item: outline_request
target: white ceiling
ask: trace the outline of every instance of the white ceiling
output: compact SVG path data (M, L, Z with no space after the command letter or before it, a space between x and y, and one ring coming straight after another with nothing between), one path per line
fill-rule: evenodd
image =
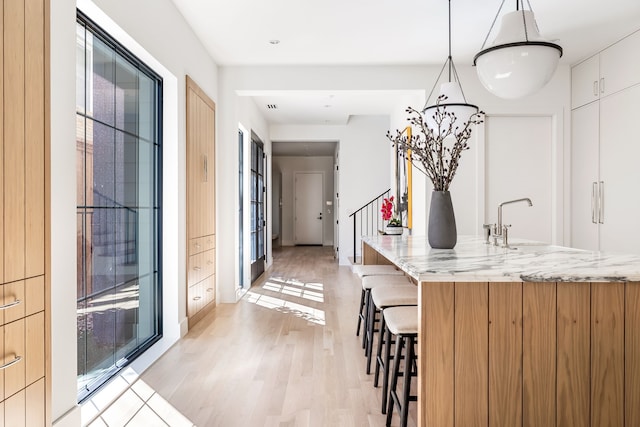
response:
M447 55L447 0L173 0L218 65L442 65ZM561 45L565 51L561 61L571 65L640 27L640 0L530 0L541 34ZM271 123L306 124L344 124L352 114L379 114L390 93L385 95L348 91L338 93L300 91L296 92L267 92L253 95L257 105ZM502 0L451 0L452 16L452 50L456 65L471 64L474 56L480 49ZM506 0L502 14L515 9L515 0ZM267 104L277 104L278 114L267 108ZM279 44L271 44L269 40L280 40ZM495 37L496 25L489 40Z

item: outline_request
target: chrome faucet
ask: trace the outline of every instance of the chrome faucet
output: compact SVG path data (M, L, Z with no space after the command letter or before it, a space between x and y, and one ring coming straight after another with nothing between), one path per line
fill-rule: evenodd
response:
M490 232L485 233L485 237L486 243L489 243L489 238L493 238L493 244L498 247L498 239L502 239L502 247L509 247L508 238L508 229L512 225L503 225L502 216L502 208L504 205L522 202L527 202L529 207L533 206L531 200L528 198L521 198L500 203L498 207L498 220L497 224L492 225L488 224L483 225L484 229L489 228Z

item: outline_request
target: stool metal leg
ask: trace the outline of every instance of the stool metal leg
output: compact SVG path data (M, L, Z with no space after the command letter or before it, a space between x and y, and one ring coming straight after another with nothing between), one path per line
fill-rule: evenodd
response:
M385 341L385 333L386 325L384 315L384 311L381 311L379 333L379 339L377 345L375 364L374 387L378 387L380 370L383 362L381 357L382 353L383 345Z
M374 335L377 330L375 324L377 320L376 316L379 312L379 311L371 299L370 301L369 324L367 335L366 358L366 373L369 374L371 373L371 362L373 347L373 339Z
M359 336L362 321L364 318L364 313L365 293L366 293L364 289L362 289L361 294L359 309L357 327L357 331L356 336Z
M401 415L400 426L404 427L407 426L409 409L411 381L413 368L413 361L414 357L413 355L414 349L413 338L410 336L403 336L402 340L407 341L406 346L405 365L403 379L403 392L402 405L398 405L401 410Z
M387 409L387 405L389 389L389 373L391 358L392 335L388 328L387 328L385 324L385 340L384 361L382 365L383 374L382 395L382 413L385 414Z
M396 389L398 381L401 360L402 350L404 344L404 340L397 336L396 343L396 349L393 366L393 370L389 392L388 398L388 402L386 424L387 427L390 427L393 414L393 410L394 404L397 399Z
M362 348L365 349L366 341L366 330L368 322L369 314L370 293L370 289L365 290L364 303L364 315L362 344Z

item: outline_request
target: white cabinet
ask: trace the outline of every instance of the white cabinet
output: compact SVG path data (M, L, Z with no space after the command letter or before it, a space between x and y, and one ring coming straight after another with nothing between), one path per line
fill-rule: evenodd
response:
M600 92L599 85L600 76L599 65L599 55L595 55L573 67L571 73L571 77L572 89L571 93L572 103L572 108L576 108L599 99Z
M600 193L602 204L600 219L600 250L633 253L640 253L640 134L638 130L638 121L640 117L640 85L636 85L600 100L600 178L602 182Z
M571 193L571 243L573 247L582 249L599 250L598 204L599 174L599 103L590 103L572 111L571 180L572 184Z
M640 253L640 174L640 134L637 130L637 121L640 116L640 84L602 98L597 102L586 105L572 111L571 186L571 226L572 246L583 249L630 253Z
M640 57L637 53L640 49L640 31L637 31L572 68L572 85L571 104L573 109L607 96L634 85L640 83Z

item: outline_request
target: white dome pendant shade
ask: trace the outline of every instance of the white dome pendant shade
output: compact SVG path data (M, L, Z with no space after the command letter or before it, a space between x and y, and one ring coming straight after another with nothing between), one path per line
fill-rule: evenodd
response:
M427 127L433 131L435 137L444 134L449 128L451 124L453 128L457 127L452 123L457 121L458 127L462 128L464 123L469 122L473 116L479 112L479 108L475 105L469 104L464 96L458 74L452 59L451 36L451 0L448 0L448 56L435 82L430 94L428 95L424 106L422 112ZM428 105L435 89L445 69L448 69L448 81L441 84L439 93L432 104ZM450 116L446 115L438 126L434 117L438 110L442 113L454 113Z
M460 126L470 120L473 115L479 113L479 108L475 105L467 103L464 97L459 81L443 82L440 87L440 91L438 99L443 99L440 103L436 103L425 108L423 112L427 126L434 131L436 136L445 131L454 120ZM446 113L453 113L453 116L449 116L445 117L441 124L439 130L437 124L434 118L437 108Z
M540 35L535 20L533 12L529 10L518 10L503 15L501 28L492 46L482 50L475 56L474 61L479 79L487 90L500 98L509 99L515 99L527 96L537 91L546 85L553 75L563 52L559 45L546 41Z

